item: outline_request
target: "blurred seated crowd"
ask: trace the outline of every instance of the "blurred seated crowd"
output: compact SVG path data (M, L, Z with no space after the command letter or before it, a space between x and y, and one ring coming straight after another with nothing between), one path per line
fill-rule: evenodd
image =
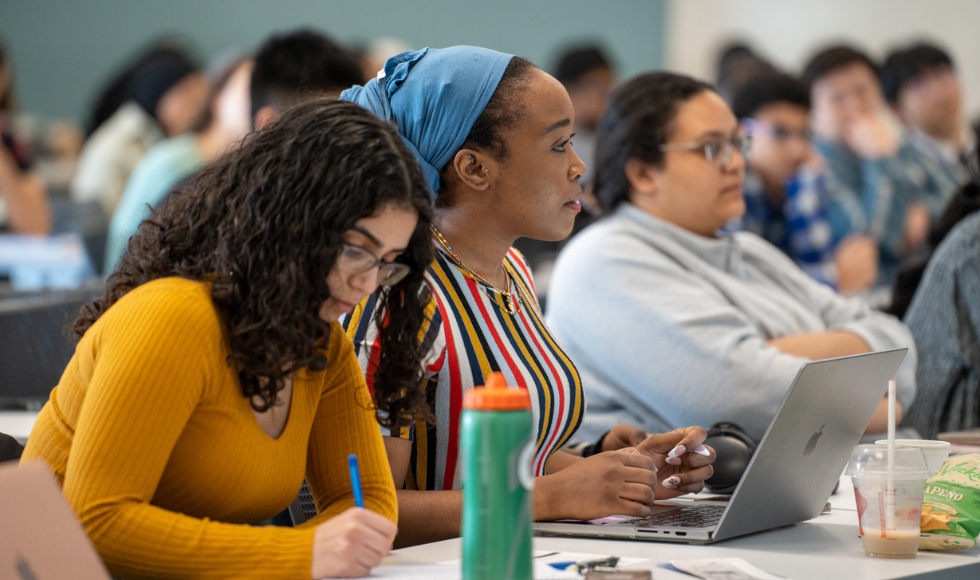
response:
M863 295L881 309L892 305L892 286L903 264L919 263L932 251L929 233L958 188L971 179L969 163L978 138L964 115L963 94L952 57L939 46L921 43L895 48L879 63L855 46L831 46L813 55L797 76L778 68L741 43L728 46L719 56L715 83L752 141L745 185L746 212L726 226L732 231L751 230L784 251L807 274L847 295ZM223 53L204 69L188 48L179 42L159 42L132 58L97 95L84 135L69 122L45 122L21 112L16 100L12 58L0 47L0 231L39 236L72 231L74 212L65 206L98 205L105 223L88 233L98 238L87 245L93 274L109 275L139 224L174 186L269 120L262 103L298 87L336 97L342 90L372 77L388 57L408 48L401 42L384 38L354 52L317 33L309 31L278 41L293 48L265 46L264 62L256 62L256 54ZM576 150L588 167L594 166L596 130L618 78L613 60L599 45L573 45L559 55L551 71L567 90L576 112ZM542 299L546 298L551 266L565 242L543 242L524 238L517 243L533 267ZM590 188L594 171L587 171L581 181L589 189L576 232L602 214ZM318 78L304 79L302 59L316 52ZM894 290L906 307L911 294L901 286Z
M821 49L797 72L781 70L744 43L730 44L719 53L714 89L725 100L745 137L744 210L720 226L722 232L750 231L768 241L815 282L909 321L914 332L936 334L915 324L933 306L918 294L941 291L922 281L929 262L948 233L977 207L977 133L965 117L963 92L953 57L936 44L921 42L894 48L879 62L858 47L840 44ZM173 192L190 184L199 170L295 104L314 97L337 98L343 90L374 77L387 58L409 48L397 40L383 39L351 50L319 32L309 29L274 35L252 52L224 52L204 67L183 42L161 41L136 54L107 82L95 99L84 133L69 122L44 121L28 115L15 97L15 69L10 55L0 47L0 297L51 286L96 285L113 271L141 222ZM567 45L550 68L567 92L575 111L574 148L584 163L582 208L570 237L556 242L521 237L515 244L531 266L543 312L548 312L550 284L556 258L575 235L617 207L602 203L595 187L595 169L604 151L597 151L597 136L613 90L620 84L614 59L599 45ZM561 328L563 322L552 311L551 322ZM965 312L946 313L961 322ZM977 403L964 402L966 415Z
M894 48L879 62L858 47L841 44L820 49L798 72L781 70L744 43L730 44L719 54L714 89L725 100L745 137L744 210L720 226L723 232L751 231L773 245L815 282L909 321L913 330L932 305L918 295L935 286L921 282L942 240L977 206L977 133L965 117L963 92L953 57L936 44L921 42ZM12 56L0 48L0 290L10 295L47 286L90 285L111 274L141 222L173 192L189 184L200 169L296 104L313 97L337 98L344 89L373 78L386 59L409 47L388 38L352 50L311 29L271 36L253 52L225 52L205 67L182 42L158 42L129 59L96 96L84 134L68 122L47 122L26 114L16 97ZM551 278L557 256L575 235L617 207L602 203L595 187L595 168L604 152L597 150L597 133L619 80L614 59L600 46L580 43L563 49L550 70L568 93L575 112L574 148L584 163L582 208L570 237L556 242L521 238L516 243L531 266L543 311L548 311ZM947 313L960 322L965 312Z
M15 68L10 54L0 45L0 211L0 235L54 236L58 242L14 239L0 245L0 290L35 289L51 286L75 286L90 278L109 275L124 251L130 236L173 187L239 142L245 135L277 118L277 113L309 96L339 96L340 92L373 76L387 58L408 48L398 40L379 39L355 51L340 45L319 32L303 30L271 38L253 54L231 51L217 55L205 68L185 42L166 40L151 45L124 64L94 98L91 112L84 129L70 121L47 121L23 112L15 99ZM51 266L74 270L72 276L39 275L37 263L23 260L23 244L51 256ZM86 263L82 266L59 258L66 246L84 248Z

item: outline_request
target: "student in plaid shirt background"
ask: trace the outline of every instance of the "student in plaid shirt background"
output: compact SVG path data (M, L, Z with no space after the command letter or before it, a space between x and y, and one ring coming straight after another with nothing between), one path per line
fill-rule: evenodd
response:
M862 293L873 287L877 280L877 245L868 237L834 232L827 215L840 210L828 197L825 180L810 144L809 116L810 104L809 91L803 83L790 76L773 72L752 78L736 90L732 99L733 112L742 121L743 131L753 137L744 186L746 213L729 228L749 230L761 236L791 257L801 269L815 279L832 286L844 294Z

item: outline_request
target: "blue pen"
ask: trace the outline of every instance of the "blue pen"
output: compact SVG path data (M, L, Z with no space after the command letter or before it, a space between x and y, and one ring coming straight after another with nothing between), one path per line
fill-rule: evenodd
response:
M358 461L356 454L350 454L348 458L354 499L356 507L360 508L364 508L364 504L363 495L359 470Z
M558 570L563 571L571 566L577 563L573 561L568 561L566 562L558 562L548 563L549 566Z

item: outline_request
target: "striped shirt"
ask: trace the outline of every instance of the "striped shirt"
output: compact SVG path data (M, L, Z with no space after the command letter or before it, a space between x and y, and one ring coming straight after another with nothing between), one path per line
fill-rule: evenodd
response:
M413 441L410 469L404 486L408 489L431 490L462 489L458 442L463 396L466 391L485 384L485 379L491 372L503 372L509 384L528 389L531 397L536 445L533 467L535 475L544 475L547 460L553 452L567 443L581 422L585 409L584 396L578 371L545 325L536 296L528 265L518 251L512 248L503 262L517 308L515 314L509 314L502 295L491 287L470 277L440 250L425 274L432 295L427 311L427 324L420 330L428 402L436 419L434 426L419 418L411 427L402 429L398 436ZM374 321L378 295L374 294L357 307L345 324L367 378L368 385L373 388L373 373L377 363L378 335Z

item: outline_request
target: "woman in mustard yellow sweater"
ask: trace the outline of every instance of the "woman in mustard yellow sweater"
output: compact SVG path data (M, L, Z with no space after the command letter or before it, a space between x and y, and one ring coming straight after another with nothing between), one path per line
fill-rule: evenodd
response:
M74 329L81 338L74 355L35 425L22 461L44 459L54 470L66 495L112 574L128 578L311 578L366 575L388 552L395 532L396 497L378 425L403 425L421 403L418 344L414 331L424 315L419 293L431 254L429 194L417 163L393 129L355 104L317 101L295 108L207 168L183 194L176 194L138 229L101 298L86 306ZM349 340L336 320L379 286L385 286L391 325L377 370L390 377L370 394ZM294 498L305 476L320 514L299 528L254 527L246 525L279 514ZM355 452L360 460L366 509L355 509L346 457Z

